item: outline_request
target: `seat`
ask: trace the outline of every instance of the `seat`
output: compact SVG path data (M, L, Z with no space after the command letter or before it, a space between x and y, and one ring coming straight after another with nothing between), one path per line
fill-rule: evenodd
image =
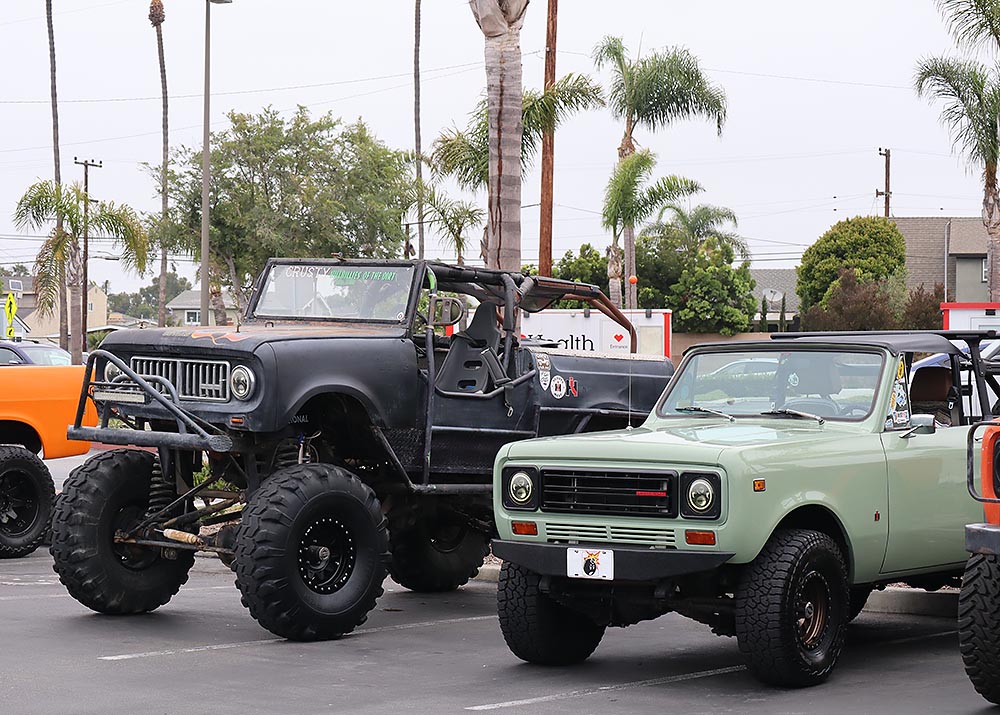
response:
M832 396L841 392L842 384L839 372L833 361L822 356L814 356L809 361L797 360L788 365L788 396L785 401L784 407L798 410L825 417L832 417L840 414L840 407Z
M446 391L469 392L485 392L490 378L490 369L483 355L484 350L496 356L501 340L501 334L497 324L496 311L493 305L484 303L476 311L472 320L466 330L455 333L452 337L450 346L436 378L436 386Z
M954 386L951 368L942 366L925 366L915 372L910 387L910 405L912 414L932 414L938 423L946 425L959 424L960 418L958 411L958 392Z

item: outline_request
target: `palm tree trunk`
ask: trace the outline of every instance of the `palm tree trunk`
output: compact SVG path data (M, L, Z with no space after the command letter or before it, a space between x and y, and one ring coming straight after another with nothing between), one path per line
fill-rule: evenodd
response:
M608 295L613 305L619 308L622 306L622 252L618 244L617 236L614 236L612 245L607 248L609 288Z
M983 222L989 236L987 244L987 266L988 290L989 302L995 302L1000 300L1000 243L1000 198L997 185L997 167L995 163L988 163L985 168L984 177L984 193L982 215Z
M169 153L168 120L168 98L167 79L162 31L162 24L157 24L155 28L160 72L162 99L162 149L160 186L161 200L161 217L159 229L160 271L158 289L158 326L163 327L166 323L166 297L168 262L167 251L168 189L167 185Z
M625 308L633 310L637 308L637 285L630 282L630 278L636 275L636 252L634 228L631 224L624 226L623 232L624 242L624 268L625 290Z
M61 176L57 93L56 70L56 61L52 7L52 0L46 0L46 16L49 48L50 70L50 89L53 138L54 179L57 187L61 186ZM67 290L65 282L61 283L59 293L59 344L65 351L69 346L69 330L67 314ZM63 229L63 218L61 214L56 215L56 231L61 233Z
M72 364L82 364L82 342L80 338L83 329L82 316L82 256L75 237L68 243L69 249L67 259L66 281L68 285L69 303L69 315L68 319L69 327L69 348Z
M417 206L418 258L423 260L425 252L424 210L422 188L422 159L420 111L421 107L420 90L421 90L419 65L420 55L421 23L421 0L415 0L414 39L414 111L415 167L418 188L417 199Z

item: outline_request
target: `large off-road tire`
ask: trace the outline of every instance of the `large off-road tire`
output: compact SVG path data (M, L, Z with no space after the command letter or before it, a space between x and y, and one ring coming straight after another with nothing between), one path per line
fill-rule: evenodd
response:
M166 559L159 548L120 544L113 542L116 531L129 529L143 519L149 507L151 481L157 458L150 452L128 449L120 449L102 453L90 459L71 473L56 504L50 550L54 560L54 569L72 596L90 609L105 614L132 614L149 612L168 602L188 579L188 572L194 562L194 552L175 549L173 559Z
M46 466L36 455L21 447L3 445L0 449L0 558L16 558L30 554L40 546L48 535L55 495L53 480Z
M524 661L544 665L569 665L585 661L598 646L605 631L605 626L599 625L583 615L560 604L539 590L539 575L516 564L505 562L500 569L497 597L499 621L502 633L511 652Z
M473 529L456 514L440 514L435 516L419 519L415 525L390 532L390 543L391 559L389 566L390 576L401 585L416 592L445 592L455 590L476 576L489 550L487 535Z
M994 555L974 554L967 563L960 593L958 613L959 641L966 672L977 692L991 703L1000 704L1000 558Z
M736 635L750 672L762 682L787 687L802 687L818 684L827 678L834 668L843 646L850 599L844 559L836 543L826 534L810 530L778 530L771 538L758 556L747 568L740 580L736 594Z
M321 640L342 636L364 622L383 590L388 554L387 524L375 494L353 474L339 467L321 463L296 465L276 472L256 491L244 511L236 539L236 580L246 606L261 625L276 635L294 640Z
M859 585L851 586L849 590L849 605L847 621L849 623L855 620L861 613L866 605L867 601L874 589L874 586L870 584L861 584Z

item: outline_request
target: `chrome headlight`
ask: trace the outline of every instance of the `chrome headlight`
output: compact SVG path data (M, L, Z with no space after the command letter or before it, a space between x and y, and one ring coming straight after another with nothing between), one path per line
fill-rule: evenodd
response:
M104 381L111 382L116 378L123 375L123 371L110 361L106 361L103 370Z
M230 384L233 395L238 399L242 400L246 400L253 394L255 386L255 377L253 371L247 367L241 365L234 368L231 373Z
M532 511L538 508L539 496L539 475L537 469L532 467L512 466L503 468L500 489L502 505L507 509Z
M699 514L704 514L710 511L714 504L716 499L714 486L706 478L697 478L692 481L688 487L687 492L687 502L690 508L695 512Z
M533 483L529 475L524 472L517 472L511 476L508 486L508 494L512 502L519 506L523 506L529 503L532 499L534 490Z

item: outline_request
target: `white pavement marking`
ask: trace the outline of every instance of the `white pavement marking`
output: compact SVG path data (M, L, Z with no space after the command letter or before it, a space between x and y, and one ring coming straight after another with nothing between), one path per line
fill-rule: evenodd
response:
M282 638L271 638L259 640L231 643L200 646L188 648L113 655L97 657L103 661L119 661L186 654L263 645L287 641ZM354 630L351 635L359 635L428 627L465 622L489 620L496 620L496 616L477 616L410 623Z
M13 601L32 600L40 598L72 598L68 592L63 592L54 594L19 595L13 596L0 596L0 602ZM233 586L214 586L210 587L195 587L183 589L183 593L210 591L220 591L222 590L231 591L235 590ZM50 585L61 586L58 582L51 584L12 584L15 585Z
M738 672L746 670L745 666L739 665L691 673L609 685L593 688L569 691L531 698L481 705L466 707L465 710L476 711L493 710L537 704L602 693L613 692L640 687L663 685L693 680Z

